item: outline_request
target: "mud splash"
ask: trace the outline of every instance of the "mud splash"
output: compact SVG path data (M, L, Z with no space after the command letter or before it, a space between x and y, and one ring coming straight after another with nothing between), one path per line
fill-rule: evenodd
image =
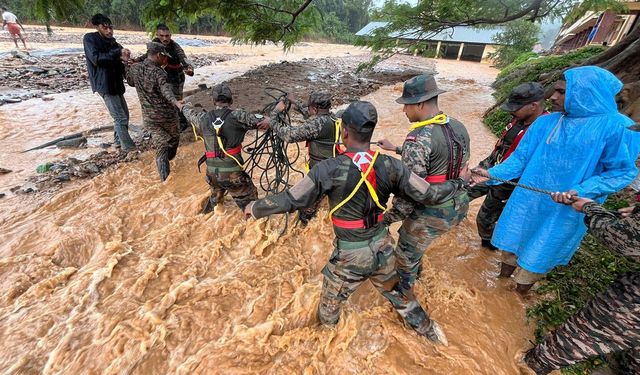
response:
M167 183L159 184L151 153L143 154L140 159L65 191L39 207L29 209L2 205L0 263L0 372L8 374L101 373L112 374L203 373L226 374L268 373L335 374L339 373L408 374L517 374L514 357L532 335L525 322L523 302L492 277L498 268L495 255L479 248L472 217L433 244L426 255L424 276L417 284L416 293L435 319L441 322L449 338L450 347L435 347L405 328L389 304L367 283L348 301L336 329L319 328L315 313L321 287L320 271L331 251L332 229L326 217L326 205L307 228L292 228L277 241L283 217L246 222L231 200L226 200L224 212L205 216L197 214L209 192L202 176L197 174L195 162L202 152L199 143L181 147ZM466 123L472 136L474 162L490 149L495 139L481 126L478 114L491 102L487 83L497 72L473 63L438 62L439 80L449 92L442 97L443 110ZM377 104L381 120L376 135L401 142L408 122L392 98L400 94L401 86L385 87L365 98ZM455 82L456 71L477 73L474 81ZM61 112L60 120L67 123L75 117Z

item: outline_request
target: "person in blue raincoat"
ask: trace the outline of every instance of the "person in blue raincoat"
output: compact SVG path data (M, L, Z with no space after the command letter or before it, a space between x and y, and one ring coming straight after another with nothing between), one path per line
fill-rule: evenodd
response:
M475 170L479 173L508 180L520 178L520 183L555 192L564 192L556 195L556 200L570 202L575 195L603 202L609 194L620 190L629 184L638 174L635 164L637 154L629 144L626 129L633 121L618 112L615 97L623 85L611 72L595 66L586 66L566 70L564 78L556 83L554 93L550 99L556 112L539 118L534 122L511 157L504 162L488 170ZM510 277L519 266L518 271L515 275L516 290L524 294L540 279L555 266L568 264L586 231L582 214L565 205L558 204L547 195L520 188L516 188L497 224L491 243L503 251L500 277ZM473 177L475 183L485 182L486 178L477 175ZM487 184L498 184L490 180Z

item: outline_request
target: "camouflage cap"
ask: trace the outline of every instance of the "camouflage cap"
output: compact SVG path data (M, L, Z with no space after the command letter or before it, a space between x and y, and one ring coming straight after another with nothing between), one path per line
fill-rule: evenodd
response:
M232 92L231 90L226 84L222 83L223 84L218 84L213 87L212 92L212 96L214 100L221 101L225 101L232 100Z
M154 42L150 42L148 43L147 44L147 53L150 55L161 54L170 57L170 55L168 54L164 45L160 43Z
M315 106L322 109L327 109L331 107L331 102L332 96L329 92L323 91L317 91L311 93L308 100L308 106Z
M534 82L527 82L515 87L511 92L506 102L500 106L501 109L508 112L515 112L524 106L544 99L545 95L545 91L541 84Z
M396 102L400 104L416 104L424 102L447 91L438 89L435 79L432 74L423 74L407 80L404 84L402 97L396 99Z
M343 123L351 128L355 129L358 132L365 133L369 133L373 131L377 123L378 118L376 109L370 102L362 101L357 101L351 103L344 111L341 118Z

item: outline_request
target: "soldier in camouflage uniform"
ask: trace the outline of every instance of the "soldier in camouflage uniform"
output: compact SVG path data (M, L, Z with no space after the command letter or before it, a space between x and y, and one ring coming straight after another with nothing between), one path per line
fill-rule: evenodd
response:
M159 24L156 28L156 37L152 41L158 43L162 43L165 47L168 55L162 65L163 69L167 72L167 81L172 87L173 93L177 100L182 100L185 80L185 74L192 76L194 75L193 63L187 58L185 53L181 46L171 38L171 32L167 25L163 24ZM180 130L188 129L188 123L185 117L180 112ZM148 56L145 54L135 60L142 61Z
M397 102L404 105L404 111L408 118L413 123L402 147L396 147L387 140L382 140L378 143L383 149L393 151L402 155L402 160L412 171L431 184L440 184L458 177L461 170L467 165L470 154L470 140L465 126L460 122L443 114L439 109L437 103L438 95L445 91L438 89L433 75L419 75L405 82L402 97L398 98ZM403 221L399 234L399 241L396 250L396 265L404 290L412 289L419 274L422 256L432 241L463 220L468 210L469 199L465 191L461 190L455 196L425 205L406 200L401 197L394 197L393 206L385 216L385 225L398 221Z
M285 99L281 100L276 106L270 116L270 127L277 136L288 143L306 141L309 152L309 160L308 167L312 168L325 159L334 157L341 152L338 144L340 135L336 125L337 118L331 113L331 94L327 92L312 92L309 97L306 109L297 102L297 108L306 118L311 117L300 126L288 126L284 120L282 114L285 108ZM320 200L315 204L300 211L299 216L301 222L304 226L315 216Z
M160 66L166 53L165 47L159 43L152 42L147 44L147 58L142 62L136 63L126 68L126 79L128 84L135 87L141 104L144 124L151 136L151 140L156 151L156 164L162 181L166 180L170 172L169 161L173 159L177 152L179 141L179 124L178 113L176 109L177 101L173 93L171 86L167 81L167 74Z
M513 152L531 124L540 116L544 114L544 100L545 94L544 89L539 83L529 82L515 87L510 94L508 100L501 106L502 110L511 113L512 117L490 155L478 164L480 168L488 169L506 160ZM474 186L467 191L471 200L484 196L486 197L478 213L476 220L479 235L483 247L493 250L498 249L490 243L495 226L505 206L515 187L508 184L494 185L490 186L483 183Z
M527 352L524 357L524 362L539 375L547 374L552 371L574 364L595 356L631 349L628 358L629 374L640 374L640 271L623 274L602 293L591 300L577 313L571 317L554 332L546 337L543 342ZM607 210L600 205L588 199L579 198L572 206L585 214L585 222L591 234L610 249L640 261L640 205L630 210L623 209L626 213L621 215Z
M266 197L247 206L245 213L256 218L261 218L277 213L292 212L303 207L311 206L324 195L328 196L336 238L332 255L323 270L324 279L317 316L322 324L332 326L338 323L342 305L363 282L369 279L379 292L390 301L405 321L421 335L436 343L446 344L446 338L437 323L430 319L411 292L402 293L399 287L399 279L394 269L393 242L383 221L384 206L391 193L427 204L446 200L458 194L466 183L461 179L454 179L438 185L431 185L412 172L398 160L388 156L375 153L369 149L369 142L377 121L377 113L372 104L367 102L353 102L342 115L341 136L347 150L342 154L318 163L302 180L287 191ZM461 177L468 178L468 170Z
M239 109L234 110L229 107L233 102L232 93L229 87L224 84L215 85L212 92L215 103L215 110L204 112L189 103L184 104L181 109L184 115L203 139L206 153L201 160L206 162L207 169L206 178L211 190L211 195L201 213L209 213L218 205L223 203L224 194L228 191L240 209L244 209L247 204L257 198L257 189L250 177L244 170L244 161L242 155L242 143L247 131L258 127L259 123L264 120L263 116L249 113Z

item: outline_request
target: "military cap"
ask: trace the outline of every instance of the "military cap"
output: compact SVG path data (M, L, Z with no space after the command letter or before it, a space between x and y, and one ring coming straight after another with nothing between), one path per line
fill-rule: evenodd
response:
M351 103L345 110L341 117L343 124L344 124L358 132L369 133L373 131L377 123L377 112L374 106L370 102L362 101L357 101Z
M331 107L331 101L332 97L330 93L325 91L317 91L310 94L308 102L308 106L315 106L322 109L327 109Z
M168 54L164 45L160 43L154 42L151 42L147 43L147 53L151 55L159 54L164 55L170 57L170 55Z
M545 95L545 91L541 84L534 82L528 82L517 86L512 90L506 102L500 106L501 109L508 112L515 112L524 106L544 99Z
M212 92L212 96L214 100L223 101L228 100L232 100L232 94L231 90L226 84L222 83L223 84L218 84L213 87Z
M400 104L416 104L424 102L447 91L438 89L436 82L432 74L424 74L411 78L404 83L402 96L395 101Z

